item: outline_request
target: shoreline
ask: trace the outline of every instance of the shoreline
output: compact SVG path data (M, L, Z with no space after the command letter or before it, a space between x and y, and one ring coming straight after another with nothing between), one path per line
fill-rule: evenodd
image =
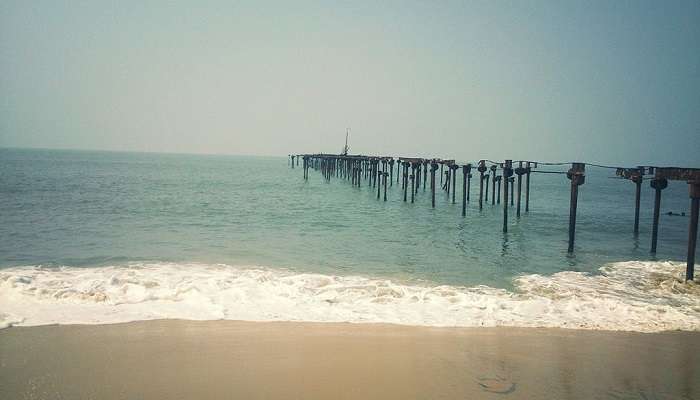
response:
M368 323L198 321L166 319L97 325L48 325L28 327L11 327L0 331L0 398L164 398L461 398L572 398L697 398L700 394L700 356L696 351L700 332L673 331L650 333L550 328L518 328L500 327L466 328L429 327Z

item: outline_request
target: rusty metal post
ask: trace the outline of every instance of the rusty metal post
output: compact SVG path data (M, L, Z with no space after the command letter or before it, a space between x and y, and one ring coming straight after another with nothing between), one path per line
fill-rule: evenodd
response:
M481 210L483 207L483 190L484 172L486 171L485 160L480 160L479 163L477 170L480 174L479 196L479 209Z
M651 253L656 253L657 246L658 232L658 228L660 212L661 191L667 187L668 181L664 178L653 178L650 183L651 187L655 189L654 213L653 214L652 238L651 247Z
M577 207L578 187L585 183L585 164L581 163L573 163L571 169L567 172L567 176L571 181L570 213L569 222L569 235L568 252L572 253L574 249L575 233Z
M513 173L512 168L512 160L505 160L503 167L503 175L504 179L508 179ZM507 234L508 228L508 207L507 202L504 202L503 213L504 211L503 224L503 232ZM507 184L504 187L504 197L507 198L508 194L508 189Z
M694 272L695 256L697 240L700 199L700 181L689 181L689 194L691 199L690 210L689 233L687 256L686 281L694 280Z

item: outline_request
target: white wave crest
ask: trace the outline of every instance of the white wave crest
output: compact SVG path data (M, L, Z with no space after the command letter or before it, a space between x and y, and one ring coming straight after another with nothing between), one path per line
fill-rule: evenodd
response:
M606 265L597 275L575 272L561 272L550 276L530 275L515 278L515 292L483 286L471 287L401 284L385 279L300 273L257 267L238 267L226 265L153 263L91 268L63 267L57 268L19 267L0 270L0 328L12 325L74 324L95 324L169 318L200 320L222 319L260 321L367 322L393 323L410 325L475 327L480 326L552 327L651 332L666 330L700 330L700 286L682 281L684 265L670 262L625 262Z

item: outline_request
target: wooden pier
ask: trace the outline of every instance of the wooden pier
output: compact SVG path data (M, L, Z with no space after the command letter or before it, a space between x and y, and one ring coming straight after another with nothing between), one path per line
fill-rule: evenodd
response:
M476 169L479 173L479 211L489 199L489 180L491 184L491 206L503 203L503 233L508 231L509 208L515 206L515 217L518 221L522 215L522 188L524 180L524 214L530 213L531 174L535 172L565 174L570 182L570 195L568 252L574 253L579 187L585 184L586 166L614 169L617 176L629 180L635 184L633 236L639 235L640 200L643 180L648 180L655 194L650 253L656 253L662 192L668 185L668 181L684 181L688 183L690 202L690 217L688 233L686 280L693 280L698 229L698 209L700 202L700 168L661 167L653 166L615 167L577 162L569 163L549 163L527 160L506 160L499 162L488 160L479 160ZM302 158L303 178L308 181L309 169L318 170L327 181L334 177L349 181L353 186L361 187L363 180L373 191L376 187L377 199L387 201L387 185L393 186L394 168L396 164L396 183L401 185L403 202L414 202L422 184L425 193L430 173L429 185L432 208L436 207L435 195L437 180L435 174L440 170L440 186L449 201L456 203L457 187L456 182L458 171L462 174L462 202L461 215L466 217L467 205L470 200L470 190L472 163L458 164L453 160L432 158L322 154L295 154L289 156L291 169L298 165ZM568 172L548 171L536 171L539 165L570 165Z

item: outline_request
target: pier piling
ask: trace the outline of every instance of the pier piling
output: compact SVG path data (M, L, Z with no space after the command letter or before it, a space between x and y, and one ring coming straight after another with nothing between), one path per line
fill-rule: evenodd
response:
M581 163L573 163L571 169L566 173L571 182L570 206L569 227L569 235L568 252L572 253L574 249L575 234L577 207L578 187L585 183L585 164Z
M653 217L651 248L650 253L655 254L657 249L658 229L660 213L661 191L668 186L668 181L664 178L655 178L650 181L651 188L655 189L655 195Z
M513 173L512 166L512 160L505 160L503 167L503 179L509 179ZM503 232L507 234L508 228L508 206L507 201L504 201L503 213ZM504 198L507 199L508 195L508 185L504 183Z
M694 270L696 246L697 242L699 210L700 200L700 181L689 181L689 195L691 200L690 209L689 234L687 256L686 281L694 280Z
M462 210L462 217L466 216L466 204L468 195L467 186L467 182L471 167L471 165L470 164L466 164L462 166L463 180L463 187Z
M483 192L484 172L486 171L485 160L480 160L478 165L477 170L480 174L479 196L479 209L481 210L483 207Z

